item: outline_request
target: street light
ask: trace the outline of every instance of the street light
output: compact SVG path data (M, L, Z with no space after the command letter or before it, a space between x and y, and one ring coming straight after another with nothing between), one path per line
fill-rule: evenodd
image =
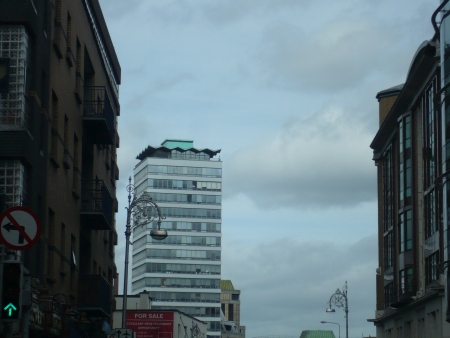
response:
M126 236L126 247L125 256L124 277L123 303L122 314L122 328L126 328L127 296L129 252L130 238L132 230L133 229L139 226L145 226L157 218L157 229L152 229L150 233L151 237L157 240L164 240L168 235L166 230L161 230L161 219L164 219L161 214L159 207L146 192L143 193L137 198L134 192L135 188L133 184L131 184L131 177L129 177L129 184L126 188L128 192L128 199L127 216L125 236ZM131 225L131 216L133 216L133 227Z
M339 332L338 330L339 334L339 338L340 338L340 324L335 322L321 321L322 324L329 323L338 325L338 326Z
M348 293L347 281L346 281L342 291L338 288L335 293L331 296L329 302L328 301L329 306L326 310L326 312L335 312L335 309L332 308L331 305L335 305L335 306L343 308L345 312L346 324L346 338L348 338L348 301L347 293Z

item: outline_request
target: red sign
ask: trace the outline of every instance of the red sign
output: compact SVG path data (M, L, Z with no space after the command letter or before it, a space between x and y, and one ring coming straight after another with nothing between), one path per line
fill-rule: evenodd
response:
M4 211L0 216L0 241L6 246L11 249L18 250L24 250L29 248L37 242L41 233L41 225L38 217L31 209L20 206L12 207Z
M136 338L172 338L174 330L174 316L173 312L161 311L133 311L127 310L126 317L126 327L132 329L132 331L136 333Z

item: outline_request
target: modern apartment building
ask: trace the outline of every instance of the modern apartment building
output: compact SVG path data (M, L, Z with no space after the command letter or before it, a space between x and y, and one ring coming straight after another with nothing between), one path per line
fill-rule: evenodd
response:
M222 162L216 156L221 150L199 149L194 148L193 141L179 140L166 140L158 147L149 146L137 157L140 161L134 170L135 192L138 196L146 190L160 208L163 218L161 228L168 230L169 236L161 241L152 239L145 228L135 228L133 235L132 284L132 293L138 293L144 290L148 291L152 300L152 308L161 310L176 309L208 323L208 336L220 336L220 298L221 252L222 170ZM156 221L148 225L148 229L157 227Z
M450 337L449 259L450 189L448 182L450 152L449 143L450 138L449 69L449 51L447 47L450 42L449 28L450 20L445 14L450 8L447 0L442 2L431 17L435 33L433 39L421 43L411 62L405 83L382 91L378 92L380 127L371 145L378 174L378 216L379 266L376 271L377 305L375 318L370 320L377 326L377 337Z
M115 214L117 210L116 183L118 176L116 149L119 145L117 118L120 112L118 88L121 80L121 69L98 0L71 1L67 0L2 0L0 5L0 194L5 202L3 207L26 206L38 215L42 228L40 239L33 247L22 251L13 251L2 246L2 261L7 255L23 262L25 288L30 290L31 299L25 297L20 322L13 325L13 335L20 331L23 337L65 337L69 334L93 334L100 322L109 321L114 305L113 290L116 273L114 254L117 237L115 226ZM0 330L6 330L2 322Z
M164 218L160 227L168 231L169 236L162 241L152 239L148 230L157 227L156 221L144 228L138 227L133 232L132 281L132 293L149 292L152 299L152 309L168 310L176 309L208 323L208 336L220 336L221 223L222 169L222 163L217 156L220 150L200 149L194 148L193 141L183 140L166 140L158 147L149 146L137 156L140 161L134 170L135 193L138 197L145 190L158 205Z

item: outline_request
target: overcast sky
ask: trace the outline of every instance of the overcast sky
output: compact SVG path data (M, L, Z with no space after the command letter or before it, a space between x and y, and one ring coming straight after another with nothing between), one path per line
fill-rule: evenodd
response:
M403 83L415 51L423 41L432 37L431 15L439 4L438 0L170 0L100 0L102 7L122 68L122 84L120 88L121 115L119 119L120 147L118 154L120 177L118 186L119 212L117 216L118 245L116 251L116 264L123 279L125 212L127 180L138 161L134 158L148 145L157 146L167 138L194 140L194 147L221 149L220 157L223 162L222 279L231 279L236 289L241 290L241 323L247 327L247 338L269 335L299 336L302 330L331 329L338 335L336 325L320 324L321 319L341 324L341 336L345 334L344 311L338 308L334 314L324 313L330 296L348 280L349 316L350 337L375 336L375 327L366 320L375 316L375 270L377 266L377 227L376 172L369 146L378 128L378 103L375 97L378 91Z

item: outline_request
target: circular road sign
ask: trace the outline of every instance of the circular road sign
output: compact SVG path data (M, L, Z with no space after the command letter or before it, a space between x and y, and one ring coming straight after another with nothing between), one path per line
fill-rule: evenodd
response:
M20 206L12 207L0 214L0 242L11 249L18 250L24 250L29 248L37 242L41 233L41 225L38 217L31 209Z

